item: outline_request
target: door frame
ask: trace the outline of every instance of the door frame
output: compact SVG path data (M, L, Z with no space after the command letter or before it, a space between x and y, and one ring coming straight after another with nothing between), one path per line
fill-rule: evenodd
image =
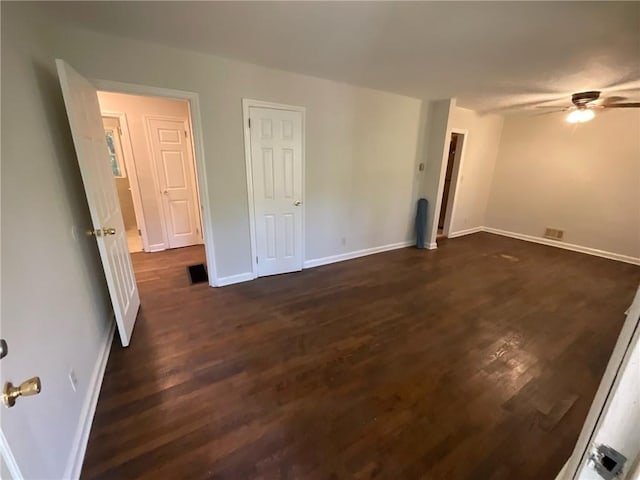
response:
M219 282L215 259L215 248L213 234L213 225L209 191L207 179L206 163L204 149L204 138L199 97L199 93L166 88L108 80L91 78L91 81L99 91L159 97L181 100L187 100L189 107L189 118L191 122L192 134L191 142L195 161L197 190L201 211L202 235L204 240L206 260L210 286L214 287L219 286Z
M306 207L305 198L306 173L305 168L306 108L303 107L245 98L242 101L243 119L244 141L248 207L249 214L250 234L252 276L252 280L258 277L258 264L256 260L257 247L255 217L255 209L253 183L251 145L251 132L249 124L249 109L253 107L256 108L265 108L298 112L301 114L301 131L302 135L301 142L302 186L302 207L301 212L302 234L301 248L302 262L301 269L304 269L306 236L305 223L305 211Z
M620 394L619 385L622 373L629 362L632 350L640 341L640 286L635 294L633 303L625 313L626 318L606 367L577 441L571 454L564 466L557 476L555 480L580 480L576 477L587 462L592 444L603 422L615 395ZM630 464L635 459L629 459Z
M451 137L453 134L462 135L462 143L459 155L454 156L454 162L448 200L449 205L445 205L445 218L443 228L443 235L448 238L450 231L456 212L457 195L462 175L461 174L464 163L467 144L469 137L469 133L468 129L450 128L448 137L450 149ZM442 197L444 190L444 183L446 175L446 171L448 166L448 153L449 149L447 149L447 159L444 165L444 174L442 178L442 183L438 193ZM456 158L458 160L456 165Z
M143 249L146 253L150 251L146 226L144 218L144 209L142 204L136 167L126 115L124 112L120 112L109 110L101 110L102 117L109 117L118 119L121 130L121 141L123 153L123 159L127 173L133 204L136 221L142 239Z
M160 193L160 181L158 171L158 166L156 162L155 154L151 140L153 133L151 127L150 120L163 120L179 122L185 122L185 118L176 116L153 114L145 114L144 119L146 134L147 149L153 164L152 173L156 194L156 200L162 213L161 223L165 245L168 250L169 246L169 237L168 233L166 211L164 206L164 202ZM190 141L192 150L193 177L195 191L196 209L196 220L198 227L200 240L204 242L202 215L202 207L200 204L200 190L198 182L197 166L195 163L195 151L193 147L193 129L188 117L186 118L187 127L190 133Z

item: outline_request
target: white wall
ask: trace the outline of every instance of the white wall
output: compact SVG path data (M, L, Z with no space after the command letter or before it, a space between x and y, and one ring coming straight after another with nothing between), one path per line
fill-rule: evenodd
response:
M52 56L38 29L17 21L2 5L1 143L1 229L2 233L1 254L1 311L0 336L8 341L9 355L1 363L2 381L18 383L38 374L42 379L42 392L39 396L19 399L15 407L9 410L3 407L0 416L2 430L9 441L25 478L62 478L81 419L81 410L89 397L94 369L112 323L112 311L95 241L82 233L91 224ZM76 393L72 390L68 376L73 367L78 380Z
M458 232L484 226L486 208L502 129L503 119L497 115L481 115L471 110L457 107L455 99L430 101L427 126L426 167L421 192L429 202L427 231L430 235L429 240L432 249L436 246L437 220L440 212L451 134L453 130L466 130L463 148L463 156L459 175L460 181L456 190L449 235L454 235Z
M458 188L455 193L455 204L449 234L453 236L457 232L484 226L485 222L485 217L503 124L503 118L498 115L481 115L472 110L462 108L454 105L451 111L448 125L450 129L467 130L464 141L462 162L460 171Z
M125 228L127 230L138 230L132 196L130 189L129 173L127 171L127 176L123 178L119 177L115 178L115 182ZM125 168L123 164L122 168Z
M161 200L158 189L154 179L154 163L149 148L146 120L145 115L160 115L189 118L189 107L187 101L105 92L97 92L102 112L116 113L125 113L131 140L131 144L137 176L149 246L152 251L167 248L163 226Z
M196 92L200 94L208 182L213 220L213 232L218 276L223 277L251 272L248 208L245 172L241 99L245 97L306 107L306 257L313 259L410 240L413 234L411 225L415 210L415 172L417 168L418 132L422 104L420 100L166 47L149 43L113 37L86 31L63 29L58 25L44 25L54 56L64 59L85 76Z
M307 107L306 168L307 257L311 259L408 240L413 236L413 219L420 175L416 173L422 146L419 130L426 120L419 100L125 39L68 29L39 16L36 4L2 3L2 293L2 337L9 341L11 352L2 362L3 378L18 382L36 374L42 377L43 391L39 397L20 400L19 406L2 414L2 425L25 476L32 478L61 478L73 457L74 441L83 422L82 409L91 397L90 383L112 322L110 304L94 240L83 235L84 228L91 225L54 64L55 57L64 58L86 76L198 92L201 104L205 151L218 269L221 277L250 271L249 221L246 189L241 98L247 97ZM78 378L78 392L74 392L67 377L72 367Z
M427 118L427 140L425 149L426 157L424 176L421 187L421 193L428 201L427 226L426 230L427 234L426 242L428 248L436 248L437 222L442 200L442 194L446 169L446 164L449 145L450 133L448 126L451 110L456 103L451 99L434 101L429 103Z
M594 120L585 124L573 125L566 123L562 114L535 116L515 115L505 119L486 217L487 226L512 232L541 237L546 226L565 230L564 242L636 258L640 256L640 110L618 110L599 113Z

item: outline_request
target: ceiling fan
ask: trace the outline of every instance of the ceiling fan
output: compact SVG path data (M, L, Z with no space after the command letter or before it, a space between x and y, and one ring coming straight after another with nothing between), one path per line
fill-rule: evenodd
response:
M625 97L609 97L599 102L601 91L586 91L572 94L571 99L573 105L565 107L551 106L539 106L535 108L553 108L555 112L547 112L551 113L567 111L570 112L565 119L570 123L584 123L594 118L596 110L615 108L640 108L640 102L621 102Z

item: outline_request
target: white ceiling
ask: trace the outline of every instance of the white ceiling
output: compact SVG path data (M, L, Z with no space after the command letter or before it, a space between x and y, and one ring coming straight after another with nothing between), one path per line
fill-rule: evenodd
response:
M568 102L570 92L590 89L640 99L640 2L256 2L155 2L48 2L42 6L51 14L86 28L222 56L276 68L427 99L457 97L459 105L483 111L520 108L534 102Z

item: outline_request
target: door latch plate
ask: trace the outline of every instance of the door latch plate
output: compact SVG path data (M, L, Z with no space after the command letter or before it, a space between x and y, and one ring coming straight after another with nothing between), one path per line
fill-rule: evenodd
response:
M626 461L626 457L611 447L604 445L598 445L589 458L592 463L595 470L604 480L614 480L618 478L622 472Z

